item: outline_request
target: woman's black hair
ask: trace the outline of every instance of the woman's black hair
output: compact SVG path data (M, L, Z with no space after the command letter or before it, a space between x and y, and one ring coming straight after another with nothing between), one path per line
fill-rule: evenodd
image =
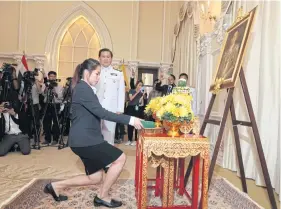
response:
M140 83L144 84L142 80L138 80L136 83L135 88L137 87L139 83Z
M72 81L72 87L76 87L74 86L83 78L83 74L85 70L89 71L90 73L94 71L100 65L99 61L98 61L94 59L91 58L84 60L83 63L77 65L77 66L74 73Z

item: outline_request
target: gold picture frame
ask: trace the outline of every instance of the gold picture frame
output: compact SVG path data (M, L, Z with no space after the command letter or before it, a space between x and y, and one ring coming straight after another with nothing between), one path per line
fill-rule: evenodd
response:
M255 15L256 8L252 10L244 16L238 15L236 22L227 30L223 43L221 52L219 57L219 61L217 65L215 76L213 82L210 87L210 91L214 93L219 90L229 88L235 87L241 67L243 62L244 54L248 40L249 35L253 24L253 20ZM241 13L241 10L238 12Z

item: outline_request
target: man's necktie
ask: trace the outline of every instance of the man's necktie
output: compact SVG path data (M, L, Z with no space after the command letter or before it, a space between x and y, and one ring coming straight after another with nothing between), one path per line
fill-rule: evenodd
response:
M168 94L172 93L171 92L172 86L170 84L168 87Z

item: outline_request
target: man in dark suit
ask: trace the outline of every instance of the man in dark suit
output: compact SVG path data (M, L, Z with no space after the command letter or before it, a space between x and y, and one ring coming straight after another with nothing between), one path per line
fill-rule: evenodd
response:
M173 89L176 85L175 84L175 80L176 80L174 75L172 74L170 74L168 78L168 85L165 85L161 86L161 81L159 80L156 85L156 90L162 92L162 96L164 96L168 95L172 93Z

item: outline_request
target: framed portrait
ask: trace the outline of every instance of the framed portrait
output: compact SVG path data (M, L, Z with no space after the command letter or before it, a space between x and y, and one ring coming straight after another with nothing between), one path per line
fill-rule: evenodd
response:
M255 13L256 8L255 8L233 25L226 31L226 35L223 43L221 52L219 58L214 79L212 85L211 83L210 91L213 91L218 81L220 81L219 86L220 84L220 89L231 88L235 86L242 64L245 50L253 21Z

